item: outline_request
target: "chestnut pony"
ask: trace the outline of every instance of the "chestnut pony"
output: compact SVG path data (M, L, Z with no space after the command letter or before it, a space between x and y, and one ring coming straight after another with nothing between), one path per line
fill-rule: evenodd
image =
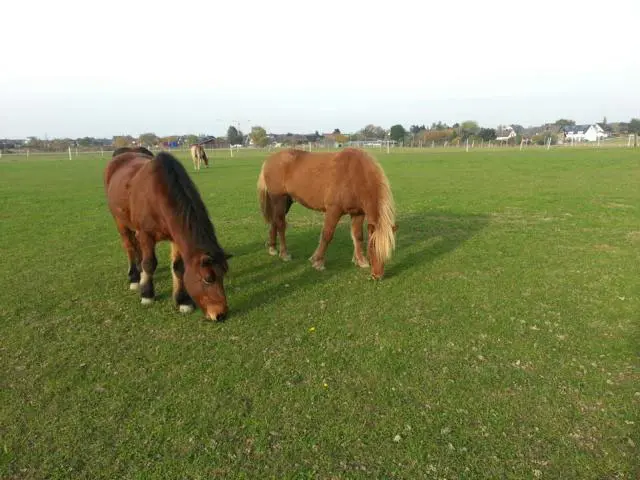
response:
M195 170L200 170L203 161L205 165L208 169L209 163L208 158L206 154L205 150L202 145L196 144L190 147L191 156Z
M285 237L286 223L285 218L294 200L307 208L324 212L324 222L319 245L309 260L315 269L324 270L324 258L326 250L333 237L336 226L343 215L349 214L351 218L351 235L354 246L353 262L359 267L366 268L371 264L371 277L379 280L384 274L384 265L395 247L395 210L393 197L387 177L375 159L362 150L349 148L337 152L313 153L295 149L284 150L273 154L264 162L257 184L259 201L264 218L271 225L268 250L270 255L277 255L275 236L279 236L280 246L279 257L286 261L291 258L287 250ZM363 224L366 217L369 237L367 251L369 263L363 253Z
M216 320L221 319L227 314L228 308L223 282L223 278L228 269L227 259L231 257L219 245L207 210L196 187L180 162L169 153L162 152L153 157L134 152L126 152L111 159L103 173L108 205L122 239L122 244L128 256L130 289L140 291L142 304L151 304L154 299L153 275L158 264L155 252L155 243L165 240L171 241L171 265L173 280L173 297L181 312L188 313L197 304L209 319Z

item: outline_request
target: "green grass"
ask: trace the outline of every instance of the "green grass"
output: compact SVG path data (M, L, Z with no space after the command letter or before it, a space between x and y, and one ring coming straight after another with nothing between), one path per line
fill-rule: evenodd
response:
M75 159L31 157L28 162L3 159L0 165L0 248L3 266L0 278L0 478L527 478L582 479L637 478L639 434L640 190L640 153L631 149L532 149L378 154L392 184L398 210L398 246L383 282L376 283L350 263L352 249L346 219L341 223L327 254L326 272L313 271L307 260L317 244L322 217L295 204L290 213L289 246L295 260L287 264L268 256L264 246L267 230L258 212L255 185L263 155L243 153L233 160L217 154L212 168L192 174L211 213L221 244L234 255L226 284L231 311L226 323L210 323L198 312L184 316L172 304L167 244L160 245L156 289L160 300L147 309L127 287L126 258L105 203L101 174L106 160L95 156Z

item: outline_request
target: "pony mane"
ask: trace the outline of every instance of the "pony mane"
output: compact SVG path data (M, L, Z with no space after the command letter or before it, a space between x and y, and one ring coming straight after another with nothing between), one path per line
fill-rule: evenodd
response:
M392 253L396 246L395 231L395 204L389 181L381 165L374 157L363 151L355 149L345 149L343 152L347 151L351 155L370 165L372 172L376 178L374 184L377 188L378 195L376 212L377 216L376 223L376 228L371 237L373 247L379 259L385 262L391 257Z
M166 186L172 210L175 216L181 219L184 227L197 247L213 258L215 262L222 265L226 271L227 263L224 251L218 243L214 227L210 219L208 211L197 188L189 176L185 168L175 157L168 153L160 152L152 161Z

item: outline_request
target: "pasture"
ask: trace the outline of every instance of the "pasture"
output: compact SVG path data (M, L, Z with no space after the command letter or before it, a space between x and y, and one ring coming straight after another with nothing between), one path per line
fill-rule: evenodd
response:
M640 299L640 154L636 149L574 149L543 150L375 152L390 180L397 205L397 248L380 283L368 280L369 272L352 266L348 218L343 219L328 250L325 271L314 271L307 260L317 245L323 217L294 203L289 215L288 244L293 260L287 264L266 254L267 227L259 214L255 186L264 153L210 154L212 167L194 172L187 152L180 154L208 206L221 245L233 255L225 283L231 312L224 323L205 321L201 311L180 315L172 302L168 243L159 245L155 304L147 308L128 287L126 257L106 205L101 176L107 157L31 157L27 160L0 159L0 470L1 478L532 478L638 478L640 379L638 362Z

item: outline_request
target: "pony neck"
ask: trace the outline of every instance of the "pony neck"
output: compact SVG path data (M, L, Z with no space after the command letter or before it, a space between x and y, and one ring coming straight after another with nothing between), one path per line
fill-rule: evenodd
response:
M187 230L179 219L172 215L169 224L169 229L172 241L176 244L185 263L189 261L196 256L204 253L203 249L198 247L194 241L192 234Z

